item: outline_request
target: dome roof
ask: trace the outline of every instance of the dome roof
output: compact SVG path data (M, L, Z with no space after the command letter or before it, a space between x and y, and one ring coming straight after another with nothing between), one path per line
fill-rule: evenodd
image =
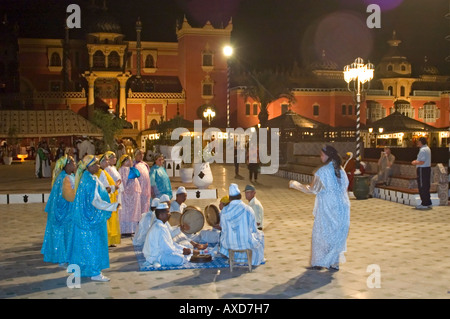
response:
M420 73L423 75L439 75L439 71L437 67L429 64L428 62L428 58L425 56L424 60L424 64L422 66L420 70Z
M322 53L321 59L310 64L310 69L315 70L330 70L335 71L333 70L338 70L338 64L333 61L327 58L326 59L325 50L323 50Z
M98 10L92 15L91 22L88 27L88 33L116 33L121 34L122 30L120 25L117 21L105 8L101 8L103 9Z

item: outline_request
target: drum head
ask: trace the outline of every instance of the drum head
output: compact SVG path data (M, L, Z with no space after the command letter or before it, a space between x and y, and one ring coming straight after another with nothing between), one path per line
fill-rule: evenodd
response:
M211 204L211 205L206 206L205 209L204 214L205 212L205 218L207 222L210 226L213 226L219 224L220 220L219 210L217 206Z
M191 206L187 206L181 216L180 224L181 226L186 225L190 226L188 230L184 230L184 233L188 234L192 234L197 232L201 230L204 226L205 218L203 214L199 208L197 207Z
M168 221L171 226L176 226L180 225L181 217L182 214L180 212L174 211L170 213L171 215Z

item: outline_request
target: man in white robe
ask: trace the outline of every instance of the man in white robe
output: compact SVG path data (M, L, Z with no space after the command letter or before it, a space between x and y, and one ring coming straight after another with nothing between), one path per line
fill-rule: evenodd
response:
M261 203L256 197L256 190L254 186L252 185L246 185L245 190L245 196L249 203L248 205L252 208L255 214L256 223L259 230L262 230L263 226L264 209Z
M139 246L144 244L147 234L149 230L155 221L156 219L155 214L154 212L157 206L159 205L160 201L157 197L151 200L151 202L150 211L145 213L141 215L141 218L138 224L138 229L133 238L133 244Z
M229 189L229 195L230 203L221 211L220 225L222 229L220 239L220 253L228 257L228 249L237 250L241 250L252 249L252 265L258 265L264 262L264 236L263 232L257 229L255 215L253 209L241 201L241 194L237 184L231 183ZM235 259L238 263L247 261L247 257L245 253L235 253Z
M164 203L160 203L156 208L155 212L156 220L148 232L143 249L143 253L146 259L147 263L156 267L167 266L180 266L187 262L188 260L187 256L191 255L192 250L178 244L173 241L168 228L166 224L170 216L168 204Z
M187 198L187 192L184 186L180 186L177 190L176 195L176 199L170 203L170 212L176 212L183 213L184 209L188 206L185 203L185 202Z

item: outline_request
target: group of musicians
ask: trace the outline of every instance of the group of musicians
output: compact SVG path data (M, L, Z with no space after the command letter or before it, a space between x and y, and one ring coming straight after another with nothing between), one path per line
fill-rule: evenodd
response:
M205 216L198 208L186 205L187 193L185 187L181 186L176 190L176 198L172 201L163 195L160 199L153 199L151 207L151 211L142 216L138 229L133 241L134 245L143 245L142 251L146 261L146 265L157 268L162 267L181 266L189 261L194 256L203 255L204 250L209 247L209 254L221 254L227 258L229 249L237 250L252 249L252 265L260 265L264 259L264 236L262 230L263 208L260 202L256 198L256 188L252 185L247 185L244 192L249 204L245 204L241 199L241 193L236 184L230 184L229 195L222 197L219 204L219 208L215 207L216 216L208 223L212 224L210 229L191 229L189 223L180 222L174 215L192 214L195 218L204 219L196 225L203 225ZM236 261L247 261L246 256L240 256L236 254Z

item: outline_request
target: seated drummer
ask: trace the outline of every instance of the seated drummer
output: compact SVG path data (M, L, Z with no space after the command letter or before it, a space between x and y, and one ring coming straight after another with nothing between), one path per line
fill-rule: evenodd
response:
M150 211L145 213L141 215L141 218L138 224L138 229L133 238L133 244L135 245L139 245L139 246L144 244L148 231L153 224L156 218L155 219L155 214L154 212L156 208L159 204L161 199L155 198L151 200Z
M241 250L252 249L252 265L260 265L264 260L264 245L265 247L264 233L257 229L255 214L252 208L246 204L241 200L242 196L237 184L231 183L229 187L229 196L230 202L222 211L220 215L220 224L222 229L220 239L220 247L219 252L229 258L229 250ZM248 256L244 253L235 253L235 259L237 262L246 261Z
M169 208L167 203L160 203L156 208L155 212L156 220L148 232L143 249L143 253L148 263L154 265L155 267L168 266L182 266L187 260L184 256L190 255L192 253L191 249L174 242L167 226L166 225L170 216Z
M196 235L187 235L182 231L190 227L187 225L173 226L166 222L167 229L168 228L174 242L175 242L189 248L195 248L200 250L205 249L207 245L198 243L192 238ZM187 206L184 202L186 201L187 197L187 192L185 187L181 186L177 189L176 196L176 200L170 201L169 197L165 194L160 197L160 203L164 202L171 206L170 207L169 212L178 212L182 213Z
M184 186L180 186L177 190L176 195L176 199L170 203L170 212L176 212L183 213L184 209L188 206L185 203L185 202L187 198L187 192Z
M204 242L213 245L218 244L220 239L220 235L221 229L220 222L215 225L212 226L212 229L209 229L201 230L198 236L193 239L200 242ZM219 203L219 209L221 212L223 208L229 204L229 195L222 197Z

